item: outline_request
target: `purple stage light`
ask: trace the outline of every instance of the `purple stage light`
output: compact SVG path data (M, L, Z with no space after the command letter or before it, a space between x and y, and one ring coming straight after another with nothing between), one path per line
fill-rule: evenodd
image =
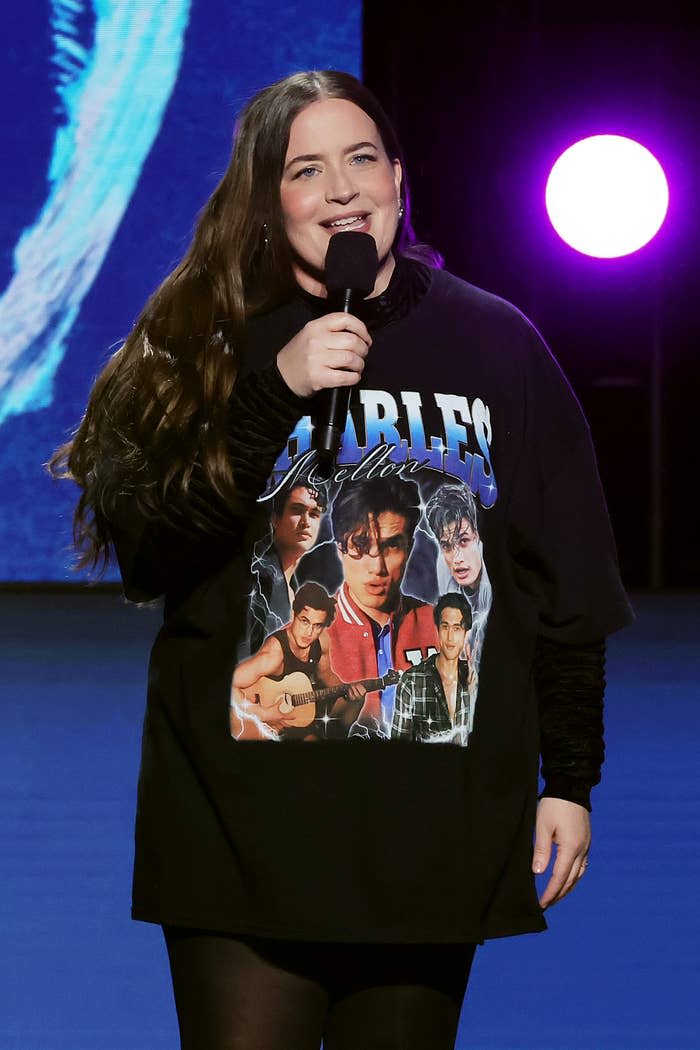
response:
M545 199L548 215L555 230L566 243L581 253L598 258L614 258L633 253L649 242L660 229L667 212L669 197L668 185L663 169L652 153L638 142L622 135L593 135L572 145L556 161L547 180Z

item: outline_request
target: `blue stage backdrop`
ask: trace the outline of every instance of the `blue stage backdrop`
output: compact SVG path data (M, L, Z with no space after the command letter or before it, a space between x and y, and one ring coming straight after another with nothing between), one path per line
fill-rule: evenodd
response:
M297 3L214 0L26 0L14 10L12 31L6 34L0 76L5 144L0 211L0 472L2 483L0 581L66 581L80 579L71 571L70 530L75 488L50 481L42 465L80 420L94 376L128 333L146 298L186 250L196 215L226 168L235 116L243 103L260 87L300 68L339 68L359 75L361 59L361 3L353 0L329 21L325 0L301 0Z

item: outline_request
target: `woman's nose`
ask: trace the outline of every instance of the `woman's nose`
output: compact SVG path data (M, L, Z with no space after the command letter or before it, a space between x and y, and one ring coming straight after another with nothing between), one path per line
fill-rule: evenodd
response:
M326 189L326 198L329 202L333 201L339 203L346 204L356 196L358 192L349 172L341 169L329 171Z

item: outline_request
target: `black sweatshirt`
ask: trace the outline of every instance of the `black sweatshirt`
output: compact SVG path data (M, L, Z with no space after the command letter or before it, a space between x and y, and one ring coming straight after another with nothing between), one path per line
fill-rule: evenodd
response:
M302 939L405 941L475 940L545 928L530 865L540 749L545 793L590 807L589 790L601 778L604 636L630 621L587 427L576 400L535 329L514 307L445 273L401 259L386 293L365 307L373 343L360 389L354 392L338 468L326 486L315 475L309 450L313 405L289 392L275 366L276 353L326 304L305 294L249 324L248 363L232 398L231 451L240 497L227 535L201 536L125 521L114 533L128 597L137 600L166 593L165 624L152 653L137 816L133 916L154 921ZM463 613L459 682L451 706L433 657L446 645L447 627L432 616L440 595ZM289 673L289 648L270 636L283 629L294 649L294 672L320 648L309 646L309 630L322 640L323 657L300 682ZM299 721L292 726L272 719L282 698ZM367 693L351 701L342 684L362 681ZM285 578L281 561L297 543L297 561Z

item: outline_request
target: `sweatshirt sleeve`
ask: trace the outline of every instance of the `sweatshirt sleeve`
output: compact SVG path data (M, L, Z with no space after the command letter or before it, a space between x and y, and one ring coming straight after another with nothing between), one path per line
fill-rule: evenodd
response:
M540 736L541 771L545 786L539 798L556 797L577 803L591 811L590 791L600 781L605 752L603 714L603 702L605 686L605 640L585 645L569 646L539 636L536 646L534 676L538 705Z
M222 526L213 534L188 526L185 519L179 527L163 521L145 519L137 513L132 501L125 501L109 525L127 599L137 602L151 601L171 591L187 591L233 554L240 543L259 496L290 433L303 413L308 410L307 401L292 392L282 378L275 360L263 369L242 374L236 382L230 401L229 449L238 498L234 506L223 509L213 494L201 482L191 494L191 498L211 506Z
M604 757L603 717L605 636L633 621L633 616L619 573L616 550L589 427L576 397L539 333L528 323L524 395L525 417L521 460L510 509L509 543L517 587L530 597L536 636L533 671L537 699L544 797L564 798L590 808L590 790L599 781Z
M537 610L538 634L565 645L581 645L595 642L634 620L619 572L616 549L588 425L577 400L554 358L535 330L531 328L525 396L526 411L522 458L510 511L510 548L518 586L532 597Z

